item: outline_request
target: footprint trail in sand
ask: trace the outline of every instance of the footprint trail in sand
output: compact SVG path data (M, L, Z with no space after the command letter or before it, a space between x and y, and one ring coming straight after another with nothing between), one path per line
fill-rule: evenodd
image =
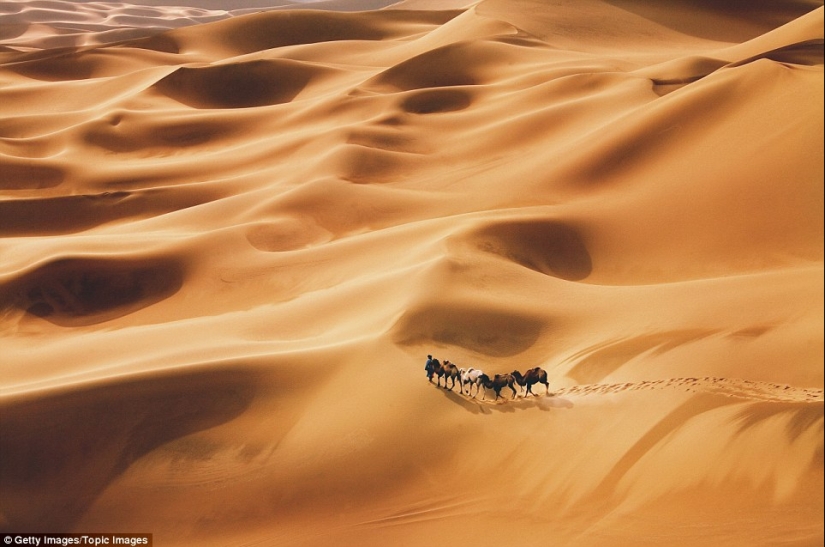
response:
M740 379L708 377L698 378L688 377L636 382L587 384L563 388L549 392L551 396L579 396L612 394L630 391L678 389L691 392L716 394L743 399L778 402L823 402L823 389L798 387Z

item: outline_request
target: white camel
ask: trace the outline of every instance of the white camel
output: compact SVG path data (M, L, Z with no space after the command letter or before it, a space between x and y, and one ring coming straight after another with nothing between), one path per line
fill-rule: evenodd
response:
M462 395L464 392L464 387L469 384L467 391L468 395L476 396L481 384L481 376L483 375L483 371L472 368L467 369L461 368L459 369ZM472 385L476 385L476 391L475 395L472 395Z

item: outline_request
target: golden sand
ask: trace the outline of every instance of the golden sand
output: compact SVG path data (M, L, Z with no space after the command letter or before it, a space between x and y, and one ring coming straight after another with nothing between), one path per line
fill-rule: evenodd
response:
M152 532L156 545L391 546L815 546L823 540L823 2L454 0L415 0L356 11L294 9L264 11L17 0L0 5L0 485L0 530ZM537 396L471 396L426 381L426 354L493 374L541 366L551 387L533 386Z

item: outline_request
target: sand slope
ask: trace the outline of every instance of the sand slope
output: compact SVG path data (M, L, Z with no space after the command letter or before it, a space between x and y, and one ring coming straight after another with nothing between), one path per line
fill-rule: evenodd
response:
M822 2L688 2L487 0L475 3L408 0L389 8L357 12L284 9L245 14L183 8L53 2L6 2L0 32L0 529L19 531L149 531L158 545L561 545L576 546L817 545L823 542L823 18ZM543 366L551 384L536 397L475 398L428 383L423 368L427 353L492 374Z

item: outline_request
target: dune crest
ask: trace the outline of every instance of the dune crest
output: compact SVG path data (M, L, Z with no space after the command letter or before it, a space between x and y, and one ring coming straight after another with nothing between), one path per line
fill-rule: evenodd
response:
M4 531L151 531L157 545L557 545L578 546L816 545L823 542L823 145L823 2L702 2L485 0L262 3L183 2L187 5L11 0L0 5L0 483L0 528ZM543 367L550 388L470 394L424 375L426 355L494 375Z

